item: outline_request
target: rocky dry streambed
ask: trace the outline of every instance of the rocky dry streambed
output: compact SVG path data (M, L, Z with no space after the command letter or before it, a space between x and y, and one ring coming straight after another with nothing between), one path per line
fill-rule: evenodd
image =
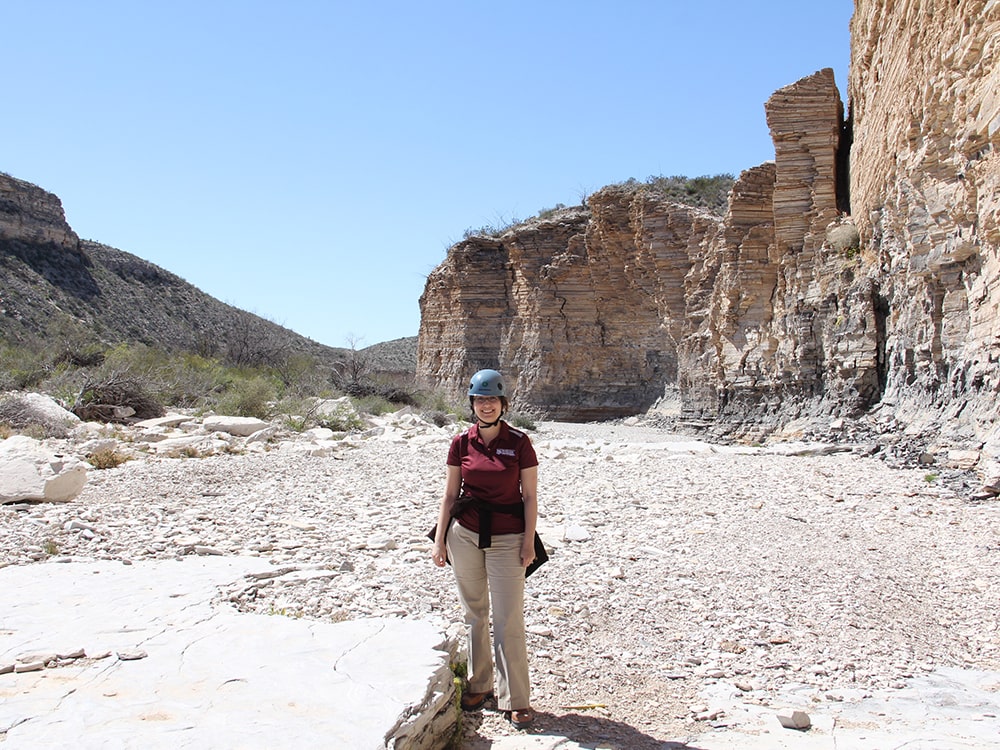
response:
M1000 671L1000 633L995 612L1000 588L1000 502L974 501L944 486L929 468L892 468L866 451L745 448L712 446L641 425L541 423L532 434L540 459L540 529L552 553L550 562L528 581L527 616L537 730L618 748L651 748L688 741L737 721L728 701L711 698L723 694L749 705L785 708L790 690L810 712L876 690L899 690L911 679L943 667ZM450 572L432 566L426 533L435 518L451 427L440 427L411 417L388 417L367 436L326 442L323 450L296 449L291 441L197 457L167 457L147 452L117 468L90 471L86 487L72 502L0 505L0 566L52 559L112 559L127 562L201 554L263 556L286 574L246 579L218 598L243 611L334 621L370 617L443 618L458 632L461 616ZM465 748L489 747L489 740L516 733L494 710L464 718Z

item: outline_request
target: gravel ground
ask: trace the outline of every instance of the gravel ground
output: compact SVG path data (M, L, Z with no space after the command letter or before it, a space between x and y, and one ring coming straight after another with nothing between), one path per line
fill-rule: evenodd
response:
M790 457L761 449L712 448L653 428L543 423L531 434L539 454L540 532L551 550L551 561L528 581L527 616L537 730L585 742L642 750L691 740L727 719L702 697L704 688L720 682L735 684L747 702L769 705L789 685L807 686L821 700L836 700L839 692L901 688L907 678L944 666L1000 670L1000 641L995 606L1000 590L1000 503L970 501L939 483L926 469L899 469L852 452ZM418 435L393 433L345 444L333 456L315 457L285 450L187 459L147 457L93 473L83 493L71 504L0 507L0 564L26 564L52 556L133 560L193 554L253 554L302 571L294 580L247 582L219 595L243 610L331 621L370 616L441 618L458 626L461 616L450 572L432 566L426 533L437 515L449 430L429 427ZM475 750L516 731L494 710L464 717L464 747Z

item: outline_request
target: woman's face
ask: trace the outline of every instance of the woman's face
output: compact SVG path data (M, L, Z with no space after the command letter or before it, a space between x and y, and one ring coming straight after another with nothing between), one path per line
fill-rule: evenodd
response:
M495 396L475 396L473 399L473 410L477 417L482 421L488 423L493 422L501 416L501 409L502 407L500 398Z

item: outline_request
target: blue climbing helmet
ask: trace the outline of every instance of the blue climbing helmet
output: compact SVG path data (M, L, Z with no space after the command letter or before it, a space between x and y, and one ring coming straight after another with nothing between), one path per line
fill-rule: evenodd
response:
M506 395L501 374L495 370L489 369L484 369L477 372L472 376L468 392L469 397L482 396L493 396L506 398Z

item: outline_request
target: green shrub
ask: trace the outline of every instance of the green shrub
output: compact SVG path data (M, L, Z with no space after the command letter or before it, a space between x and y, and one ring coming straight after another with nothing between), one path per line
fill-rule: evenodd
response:
M713 176L707 175L691 178L681 175L667 176L661 175L649 176L645 184L668 200L705 209L719 215L724 214L728 206L728 195L735 182L732 174L718 174ZM639 184L632 179L625 184Z
M254 417L260 419L268 419L274 413L275 405L279 395L278 390L273 380L267 377L258 375L252 375L233 382L217 401L214 408L218 412L232 416Z
M23 390L37 388L50 374L54 368L47 354L28 346L19 346L5 345L0 348L0 390Z
M364 424L357 413L350 407L343 407L333 412L317 416L317 425L331 430L335 432L348 432L364 429Z
M168 360L160 371L160 396L165 403L181 408L204 409L214 402L234 382L234 376L231 370L216 360L189 353L183 353Z
M377 395L371 395L359 398L351 398L359 412L376 416L393 412L397 410L397 406L387 399Z
M557 203L553 208L539 210L537 214L537 218L542 219L546 219L552 217L561 210L566 208L566 205L562 203Z
M450 416L456 419L466 419L469 415L469 405L467 397L456 397L454 393L436 390L430 394L426 394L419 399L419 404L432 414L439 413L445 419ZM433 421L437 424L439 418L435 417Z
M516 412L512 412L507 415L507 420L510 424L519 429L532 431L537 430L537 425L533 418L529 415Z
M316 413L317 409L317 402L315 398L310 398L293 395L287 395L275 405L271 418L278 416L287 428L297 432L301 432L314 426L318 425Z

